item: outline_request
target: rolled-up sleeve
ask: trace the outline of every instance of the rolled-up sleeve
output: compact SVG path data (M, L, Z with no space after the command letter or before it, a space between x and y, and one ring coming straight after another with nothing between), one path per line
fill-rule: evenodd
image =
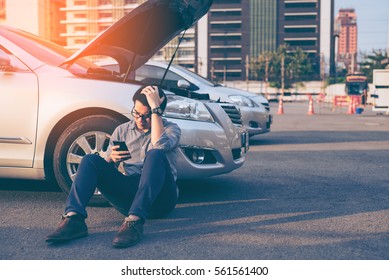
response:
M157 142L154 145L150 145L152 149L162 149L168 151L177 148L179 144L179 142L181 135L181 130L177 124L169 122L165 127L164 131Z

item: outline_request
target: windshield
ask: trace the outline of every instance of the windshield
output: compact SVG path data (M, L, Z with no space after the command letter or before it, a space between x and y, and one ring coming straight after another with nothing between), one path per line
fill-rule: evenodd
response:
M204 84L208 86L212 86L212 87L216 86L216 85L205 78L183 67L179 65L175 65L176 68L179 69L184 72L188 75L193 79L197 81L199 81Z
M54 66L58 66L68 58L74 53L57 44L48 40L44 39L40 37L27 32L15 29L1 29L0 31L2 36L3 36L39 60L46 64ZM84 60L80 60L76 63L83 68L85 69L94 66Z
M356 82L352 83L349 83L347 86L347 93L350 94L363 94L364 89L366 88L365 83L361 83Z

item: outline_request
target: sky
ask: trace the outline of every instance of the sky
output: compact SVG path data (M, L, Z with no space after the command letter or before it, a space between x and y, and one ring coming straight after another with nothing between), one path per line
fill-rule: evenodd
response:
M357 14L358 36L358 48L359 52L364 52L371 53L373 49L388 49L388 34L389 4L389 0L335 0L335 11L334 9L335 16L340 8L354 8Z

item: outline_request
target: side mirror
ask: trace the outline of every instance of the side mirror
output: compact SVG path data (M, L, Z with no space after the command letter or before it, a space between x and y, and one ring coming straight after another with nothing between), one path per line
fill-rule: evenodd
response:
M13 69L13 67L11 65L10 58L8 54L4 51L1 48L0 50L0 71L9 71Z
M178 88L185 89L189 89L190 87L189 81L188 83L186 80L178 80L177 83Z

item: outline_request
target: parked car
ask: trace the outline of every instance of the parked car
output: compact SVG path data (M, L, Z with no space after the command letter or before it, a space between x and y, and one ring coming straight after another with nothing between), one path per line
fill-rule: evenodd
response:
M165 6L170 1L153 1L141 5L98 36L84 48L72 55L65 48L26 32L5 26L0 26L0 94L2 107L0 111L0 178L56 179L63 192L68 193L81 159L84 155L92 153L105 156L110 136L115 127L131 118L132 96L141 85L137 82L122 78L98 66L93 62L102 59L116 59L122 67L139 67L146 61L164 44L201 17L191 5L192 1L185 1L189 6L187 10L170 11L175 8ZM164 117L177 123L182 131L177 162L179 179L205 177L229 172L243 166L248 143L245 130L233 124L227 114L216 102L202 102L168 93L168 103ZM139 26L147 26L159 34L152 40L145 40L145 44L137 45L138 40L130 40L132 34L139 39ZM198 7L204 14L209 7ZM149 13L160 14L155 19ZM152 34L146 30L145 34ZM150 22L144 23L151 18Z
M223 103L226 102L236 104L240 110L242 118L242 126L248 131L251 136L271 132L272 117L268 100L263 95L259 95L238 89L215 84L201 76L181 66L172 64L171 65L163 82L163 87L178 94L185 94L186 91L198 93L208 94L212 100L217 100ZM149 61L135 71L135 79L144 83L159 83L164 74L168 64L164 62L154 61Z

